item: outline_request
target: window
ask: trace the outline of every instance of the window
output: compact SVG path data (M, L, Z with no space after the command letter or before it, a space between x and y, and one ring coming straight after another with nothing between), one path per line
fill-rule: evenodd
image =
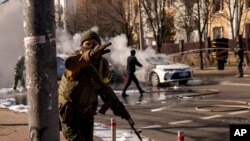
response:
M250 23L246 23L245 26L245 38L250 38Z
M167 0L167 4L169 8L170 7L173 6L174 0Z
M223 10L223 0L213 0L213 12L215 13L221 10Z
M246 8L250 8L250 0L246 0L245 4L246 2Z
M213 39L222 38L223 36L223 27L214 27L213 30Z

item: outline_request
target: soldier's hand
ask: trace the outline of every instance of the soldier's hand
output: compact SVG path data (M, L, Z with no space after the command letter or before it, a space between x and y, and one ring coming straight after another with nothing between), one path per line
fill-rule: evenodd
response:
M109 49L105 49L112 44L111 43L111 42L107 43L106 43L102 45L99 45L95 47L90 51L89 56L91 58L93 58L95 56L100 55L100 56L110 52L110 50Z

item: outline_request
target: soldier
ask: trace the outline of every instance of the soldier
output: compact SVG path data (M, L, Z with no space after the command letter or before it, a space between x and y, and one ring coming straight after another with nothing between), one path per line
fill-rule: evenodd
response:
M100 86L96 84L88 73L90 65L93 65L99 74L104 84L108 84L109 80L108 78L109 74L109 63L102 55L109 52L109 50L105 48L111 44L101 45L101 40L99 36L96 32L91 31L87 31L82 34L80 45L82 47L72 55L65 60L65 66L66 70L61 80L58 91L59 95L59 115L61 126L62 132L65 137L68 141L93 141L93 137L94 115L97 107L98 101L98 91L100 88Z
M244 52L242 48L238 47L235 49L235 55L238 55L239 62L238 63L239 77L243 77L244 72L243 74L243 68L244 56Z
M25 57L23 56L19 56L18 61L16 64L15 68L14 69L14 81L13 90L16 90L19 80L20 82L22 87L25 88L25 80L24 76L26 75L24 75L25 69Z
M135 50L131 50L131 57L130 55L127 59L127 66L126 70L127 68L128 79L126 84L122 92L122 96L125 97L129 96L126 93L127 88L128 88L132 81L134 81L134 83L135 83L138 90L139 90L141 96L145 91L140 87L140 86L138 81L135 75L134 74L134 73L136 69L135 67L137 66L142 67L142 65L137 59L135 56L136 52Z
M238 55L239 63L238 62L239 77L243 77L243 70L242 66L243 68L244 56L244 52L243 48L242 35L239 35L238 38L238 45L237 46L239 47L235 48L235 55Z

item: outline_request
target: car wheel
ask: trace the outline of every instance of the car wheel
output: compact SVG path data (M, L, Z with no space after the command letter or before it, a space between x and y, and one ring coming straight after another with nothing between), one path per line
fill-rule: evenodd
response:
M189 80L181 80L183 81L179 81L179 85L186 85L188 81Z
M158 86L159 82L160 84L159 78L157 74L158 73L152 73L150 77L150 83L154 86Z

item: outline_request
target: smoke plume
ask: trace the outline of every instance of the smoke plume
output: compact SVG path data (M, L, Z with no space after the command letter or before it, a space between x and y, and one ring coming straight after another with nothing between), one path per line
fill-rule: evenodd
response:
M14 77L13 78L14 71L14 67L18 59L18 55L19 56L24 54L23 37L24 39L23 21L22 2L19 0L11 0L5 3L1 4L0 5L0 32L1 30L0 39L0 44L1 42L0 49L0 79L1 79L0 83L0 87L11 87Z
M0 76L1 80L0 83L0 87L11 87L13 83L14 79L14 67L17 61L19 56L24 54L24 50L23 41L24 37L23 20L23 8L21 0L11 0L4 3L0 5L0 32L1 30L0 39L0 58ZM126 35L122 34L115 37L107 38L102 38L102 42L112 42L112 44L109 48L111 49L111 53L107 54L106 56L112 64L117 64L126 67L126 60L130 53L131 48L127 46L127 40ZM76 50L80 48L80 38L82 33L78 33L72 36L63 30L57 28L56 32L57 48L57 56L61 56L63 58L67 57L68 55L72 53ZM144 51L137 50L136 56L141 63L145 63L141 59L147 56L151 56L156 54L152 48L149 48ZM92 27L91 30L98 32L99 28L97 27Z

